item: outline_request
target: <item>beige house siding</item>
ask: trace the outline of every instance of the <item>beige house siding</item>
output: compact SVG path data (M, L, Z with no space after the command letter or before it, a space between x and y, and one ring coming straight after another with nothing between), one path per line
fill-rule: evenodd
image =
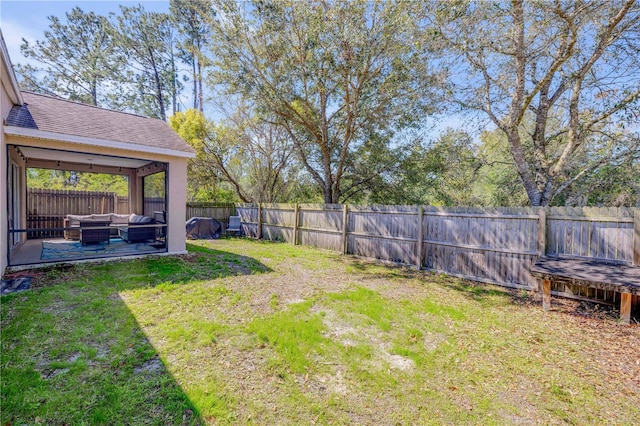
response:
M0 117L2 121L0 124L4 127L4 123L13 105L22 102L22 99L8 55L4 41L0 32ZM8 229L7 212L8 208L7 201L7 157L6 144L4 132L0 128L0 218L0 277L3 273L7 265L8 253Z
M21 178L19 191L20 193L20 199L22 204L20 214L20 228L26 228L27 218L27 212L24 207L24 203L26 199L27 190L26 177L26 163L18 153L13 150L8 150L9 165L14 164L20 168L20 172ZM26 242L26 234L22 233L15 236L21 240L20 244ZM4 185L6 191L7 185ZM6 202L6 195L5 197L5 204ZM8 151L4 149L6 153ZM6 207L4 211L7 211ZM5 140L7 139L5 135Z
M0 130L0 177L1 175L0 184L0 276L3 274L7 264L8 251L7 247L8 235L8 223L2 212L7 212L7 184L6 180L7 172L7 167L6 148L4 132ZM0 115L3 123L7 116L12 105L4 85L4 77L0 90Z
M169 234L168 237L168 251L173 253L186 252L186 233L185 228L186 206L187 168L187 159L183 158L177 158L169 163L168 174L170 177L168 186L167 203L168 207L167 216Z

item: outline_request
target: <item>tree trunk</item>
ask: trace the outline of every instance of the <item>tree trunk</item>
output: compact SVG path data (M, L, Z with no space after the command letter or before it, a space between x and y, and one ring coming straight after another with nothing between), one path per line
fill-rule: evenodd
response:
M542 195L533 177L522 148L520 137L516 129L508 133L507 136L512 156L523 185L527 193L529 200L531 206L542 206Z
M197 74L198 80L198 108L200 112L203 112L203 97L202 68L200 61L198 59L198 76Z
M172 114L175 115L177 111L177 89L176 74L175 59L173 49L173 45L171 48L171 55L172 77L171 81L172 85Z
M166 113L163 96L162 89L162 84L161 84L159 75L157 70L154 70L156 82L156 97L158 102L158 106L160 110L160 118L164 121L166 121Z
M196 63L196 59L195 55L193 55L192 68L193 90L193 107L194 109L198 109L197 100L197 76Z
M158 68L154 58L154 52L150 49L148 49L148 53L150 60L150 64L153 70L154 75L155 93L156 99L158 103L158 107L160 111L160 118L164 121L166 121L166 113L163 96L163 87L162 82Z
M97 95L97 82L95 78L94 77L91 87L91 91L92 101L94 106L98 106Z
M323 193L324 203L327 204L331 204L332 202L332 197L330 185L326 185L326 183L323 187Z

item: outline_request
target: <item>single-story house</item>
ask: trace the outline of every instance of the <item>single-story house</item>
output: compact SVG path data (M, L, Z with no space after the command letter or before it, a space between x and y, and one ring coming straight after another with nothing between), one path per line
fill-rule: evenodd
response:
M187 162L195 153L164 121L123 112L114 111L20 90L5 44L0 32L1 76L0 113L3 122L0 134L0 267L0 275L11 265L13 256L28 243L26 229L27 213L27 169L32 168L116 174L127 176L130 214L151 215L155 212L145 211L145 179L150 176L160 176L164 181L164 225L162 229L163 253L185 253L185 229Z

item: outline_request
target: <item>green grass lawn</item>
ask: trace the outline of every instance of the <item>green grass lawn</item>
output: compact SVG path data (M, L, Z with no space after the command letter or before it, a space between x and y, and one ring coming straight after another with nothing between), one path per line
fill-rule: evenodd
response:
M32 291L1 297L1 424L10 424L370 424L510 424L515 423L638 424L640 410L640 327L620 325L612 316L578 315L575 302L556 303L552 312L545 314L532 295L403 268L387 266L306 247L236 239L189 243L189 255L81 265L35 273Z

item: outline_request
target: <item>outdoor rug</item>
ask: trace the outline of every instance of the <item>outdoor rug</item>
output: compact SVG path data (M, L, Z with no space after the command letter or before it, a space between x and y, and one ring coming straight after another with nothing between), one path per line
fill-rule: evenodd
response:
M119 238L112 238L109 243L96 243L88 244L83 246L79 241L55 240L42 242L42 249L41 260L74 259L78 258L108 256L139 254L153 252L157 252L157 249L146 243L128 243Z

